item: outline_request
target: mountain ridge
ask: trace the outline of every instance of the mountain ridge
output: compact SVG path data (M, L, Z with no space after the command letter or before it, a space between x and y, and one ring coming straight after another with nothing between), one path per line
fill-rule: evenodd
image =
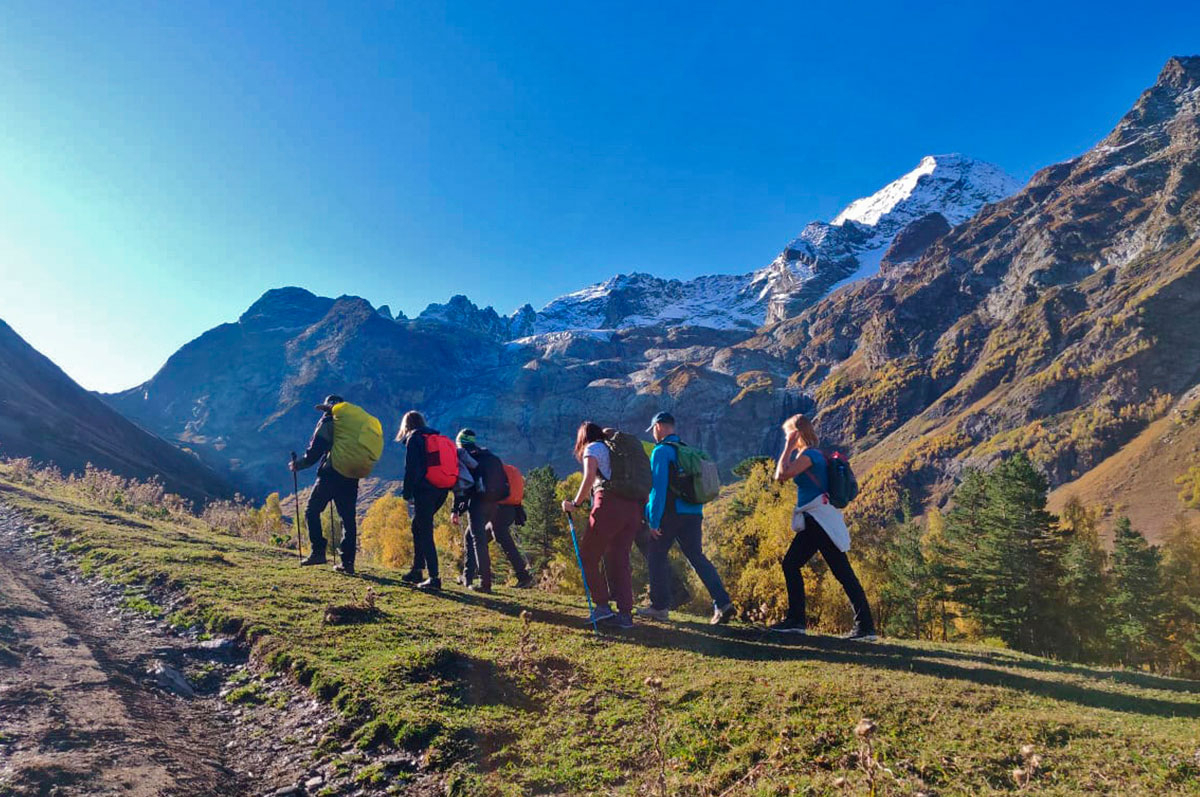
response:
M620 428L639 429L660 408L676 412L686 439L708 450L727 473L745 456L775 453L779 421L794 411L814 412L827 440L848 448L866 474L864 506L881 522L900 511L904 493L916 501L942 501L963 467L988 464L1014 450L1029 450L1055 486L1077 480L1176 405L1200 377L1200 353L1185 320L1200 313L1200 255L1191 244L1200 229L1200 144L1196 82L1200 59L1173 59L1107 137L1080 157L1043 168L1017 194L986 204L961 224L920 206L888 240L877 272L829 292L827 285L765 325L722 329L673 318L674 323L621 327L620 319L638 318L647 295L666 281L647 275L613 277L590 309L600 321L508 339L501 317L460 297L443 306L442 319L390 320L361 299L272 298L284 310L290 300L321 318L299 333L292 322L269 323L257 313L222 345L203 344L224 388L212 391L204 369L188 374L172 360L145 387L107 399L148 427L180 441L217 440L230 449L198 449L267 484L267 463L246 441L281 449L309 432L311 405L325 389L355 396L392 426L409 406L424 409L438 426L469 425L482 431L493 448L521 467L551 463L562 472L575 467L567 438L581 419L592 418ZM858 221L819 228L860 237L866 234ZM788 274L787 258L803 258L799 245L775 265L775 273ZM399 478L399 462L387 462L384 476ZM826 272L830 280L846 280L844 268Z
M19 336L7 323L0 319L0 453L13 458L28 457L36 461L54 464L65 472L82 472L88 463L124 476L145 480L158 476L166 490L196 501L233 496L234 489L195 457L128 420L99 398L78 385L58 367Z

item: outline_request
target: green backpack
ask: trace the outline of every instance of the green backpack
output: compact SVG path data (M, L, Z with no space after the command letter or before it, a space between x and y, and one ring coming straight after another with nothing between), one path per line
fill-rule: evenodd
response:
M710 502L719 495L720 487L719 471L715 462L702 450L680 443L666 443L673 447L677 454L676 467L670 476L669 489L685 501L694 504L702 504Z

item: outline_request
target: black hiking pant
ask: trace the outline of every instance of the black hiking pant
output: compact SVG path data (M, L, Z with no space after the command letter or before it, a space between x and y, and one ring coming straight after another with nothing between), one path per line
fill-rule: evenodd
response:
M516 518L516 506L506 505L498 505L491 524L492 535L502 548L518 580L523 580L529 576L528 567L526 560L519 548L512 533L512 527Z
M341 556L343 564L353 566L356 553L356 506L359 481L343 476L330 467L319 470L316 482L310 495L305 510L305 519L309 534L312 554L324 556L327 544L321 525L321 514L332 500L343 525L343 535L341 545Z
M842 586L853 607L855 629L864 632L874 632L874 625L867 598L845 552L839 550L819 523L806 513L804 530L797 532L782 562L789 602L788 619L806 624L805 590L802 568L818 551L822 554L832 573Z
M411 524L414 546L414 557L413 572L427 571L431 579L439 579L439 568L437 551L434 539L435 516L446 500L449 490L440 489L416 490L413 495L414 512Z
M464 536L464 553L465 559L464 578L467 583L471 582L478 573L482 587L489 588L492 582L492 573L489 546L491 525L498 507L498 502L476 495L469 498L468 511L468 523Z

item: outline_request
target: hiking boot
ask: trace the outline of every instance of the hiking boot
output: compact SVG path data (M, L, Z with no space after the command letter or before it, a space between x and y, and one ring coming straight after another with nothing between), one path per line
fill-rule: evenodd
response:
M442 585L440 578L434 578L430 577L416 585L420 589L430 591L437 591L441 589Z
M467 589L474 592L482 594L492 594L492 589L490 585L481 583L477 585L472 583L467 585Z
M669 609L658 609L651 606L637 607L636 612L638 616L660 621L665 622L669 620Z
M587 623L594 624L615 618L617 616L608 605L596 606L589 615Z
M850 641L854 641L871 642L878 641L879 637L875 631L870 629L861 629L855 628L841 638Z
M336 572L351 576L355 575L355 568L353 563L340 563L333 568L335 572Z
M617 629L626 630L634 628L634 621L631 613L627 612L618 612L606 622L606 624Z
M424 578L423 572L418 570L411 570L400 577L402 582L412 584L419 584Z
M310 555L301 560L300 565L305 566L320 565L328 562L324 553L318 554L310 553Z
M735 612L734 603L730 602L722 607L715 607L713 616L710 620L710 625L719 625L727 623L733 616Z
M534 580L531 574L526 574L526 575L518 579L515 588L520 589L530 589L534 584Z
M807 635L806 623L804 621L791 619L786 619L782 621L769 626L768 631L776 633L782 633L798 635Z

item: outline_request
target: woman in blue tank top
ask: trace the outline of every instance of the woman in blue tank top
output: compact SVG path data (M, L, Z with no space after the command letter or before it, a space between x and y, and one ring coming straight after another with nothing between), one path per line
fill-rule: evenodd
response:
M846 554L850 546L849 535L840 512L830 504L827 496L828 482L826 456L818 449L819 439L810 421L803 415L794 415L782 425L786 436L785 446L777 462L775 479L780 482L793 480L797 488L797 502L793 517L792 527L796 534L782 561L789 603L786 619L770 627L773 632L806 634L805 594L802 567L819 551L851 601L855 614L854 626L846 639L870 641L877 638L867 598Z

